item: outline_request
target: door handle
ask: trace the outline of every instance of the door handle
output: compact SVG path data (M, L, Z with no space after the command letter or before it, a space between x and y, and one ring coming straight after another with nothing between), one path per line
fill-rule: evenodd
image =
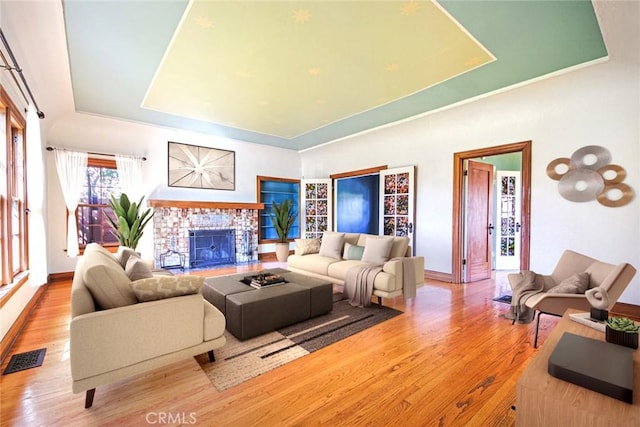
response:
M410 235L413 231L413 223L409 223L408 228L408 232Z
M492 235L492 231L493 231L495 227L491 224L489 224L488 229L489 236L490 235Z
M521 225L519 222L515 224L515 228L516 232L519 232L521 227Z

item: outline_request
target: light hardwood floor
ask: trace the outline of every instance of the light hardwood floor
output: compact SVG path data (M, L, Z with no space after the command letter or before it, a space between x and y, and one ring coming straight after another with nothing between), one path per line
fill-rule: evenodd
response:
M345 426L367 425L376 426L514 426L515 387L517 379L536 350L532 346L535 324L515 325L501 316L509 311L509 306L491 300L508 289L505 278L499 277L462 286L428 280L425 286L419 289L416 298L405 302L401 297L383 301L387 305L403 310L403 314L383 323L223 392L217 392L193 358L98 388L92 409L84 409L84 394L72 394L69 364L69 304L70 282L60 282L50 285L9 355L45 347L47 351L43 366L1 377L1 424L9 426L119 426L183 424L226 426L303 426L316 425ZM542 316L540 338L541 345L558 320L550 316ZM236 268L196 273L208 276L234 273ZM243 268L237 271L282 266L275 262Z

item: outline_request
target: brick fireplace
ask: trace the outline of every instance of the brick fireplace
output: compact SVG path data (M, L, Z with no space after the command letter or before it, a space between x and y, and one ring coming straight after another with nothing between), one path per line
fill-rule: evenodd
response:
M192 201L150 200L149 205L154 208L153 227L154 257L156 266L161 266L163 257L173 253L177 253L184 256L184 267L189 268L192 263L189 255L190 249L190 235L201 230L218 230L227 232L233 236L235 251L234 256L228 256L227 260L233 259L233 264L258 262L258 211L264 207L262 203L208 202ZM207 266L194 262L193 267L203 267Z

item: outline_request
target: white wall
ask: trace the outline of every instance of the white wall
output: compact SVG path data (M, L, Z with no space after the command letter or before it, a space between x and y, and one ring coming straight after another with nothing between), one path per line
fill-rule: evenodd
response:
M49 133L47 141L49 145L102 153L115 153L146 156L148 161L143 162L143 177L146 199L229 202L257 202L256 185L256 175L290 178L300 178L300 155L295 151L237 141L219 137L146 125L79 113L72 113L58 120ZM236 191L202 190L168 187L167 182L168 151L167 146L168 141L225 149L235 151L236 165ZM50 153L47 157L48 168L47 183L48 205L48 251L49 269L51 273L73 271L76 261L67 257L65 253L65 232L66 216L63 196L56 173L54 155ZM137 249L144 255L151 257L153 253L152 238L152 228L148 227Z
M562 251L571 248L611 263L628 262L640 268L640 203L637 195L630 204L619 208L607 208L596 202L572 203L562 198L557 191L557 183L546 176L546 164L558 157L569 157L576 149L589 145L600 145L610 149L613 162L622 166L628 172L625 180L636 192L640 192L640 128L640 66L620 61L607 61L444 111L351 138L345 141L302 152L302 172L305 178L320 178L336 173L384 164L394 167L417 164L416 192L417 196L416 253L425 256L425 269L451 274L452 225L453 153L478 148L532 140L532 170L531 269L541 273L550 272ZM623 302L640 304L640 276L636 276L621 298Z

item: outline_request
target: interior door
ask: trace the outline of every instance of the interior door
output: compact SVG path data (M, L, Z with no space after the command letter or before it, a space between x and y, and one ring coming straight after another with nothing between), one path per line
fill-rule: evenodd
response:
M496 174L498 195L497 200L496 245L495 266L496 270L516 270L520 269L521 234L521 186L520 181L521 175L520 171L497 171Z
M304 232L300 234L305 238L321 238L323 232L332 230L332 179L301 179L302 189L302 210L304 214L302 218L302 225Z
M469 160L467 171L467 177L465 235L466 233L465 282L473 282L491 277L492 261L492 239L493 223L492 208L493 200L492 196L493 190L493 165Z
M406 167L382 170L380 172L380 234L392 236L406 236L410 239L409 244L415 254L414 239L414 227L415 205L414 183L415 167L413 166Z

